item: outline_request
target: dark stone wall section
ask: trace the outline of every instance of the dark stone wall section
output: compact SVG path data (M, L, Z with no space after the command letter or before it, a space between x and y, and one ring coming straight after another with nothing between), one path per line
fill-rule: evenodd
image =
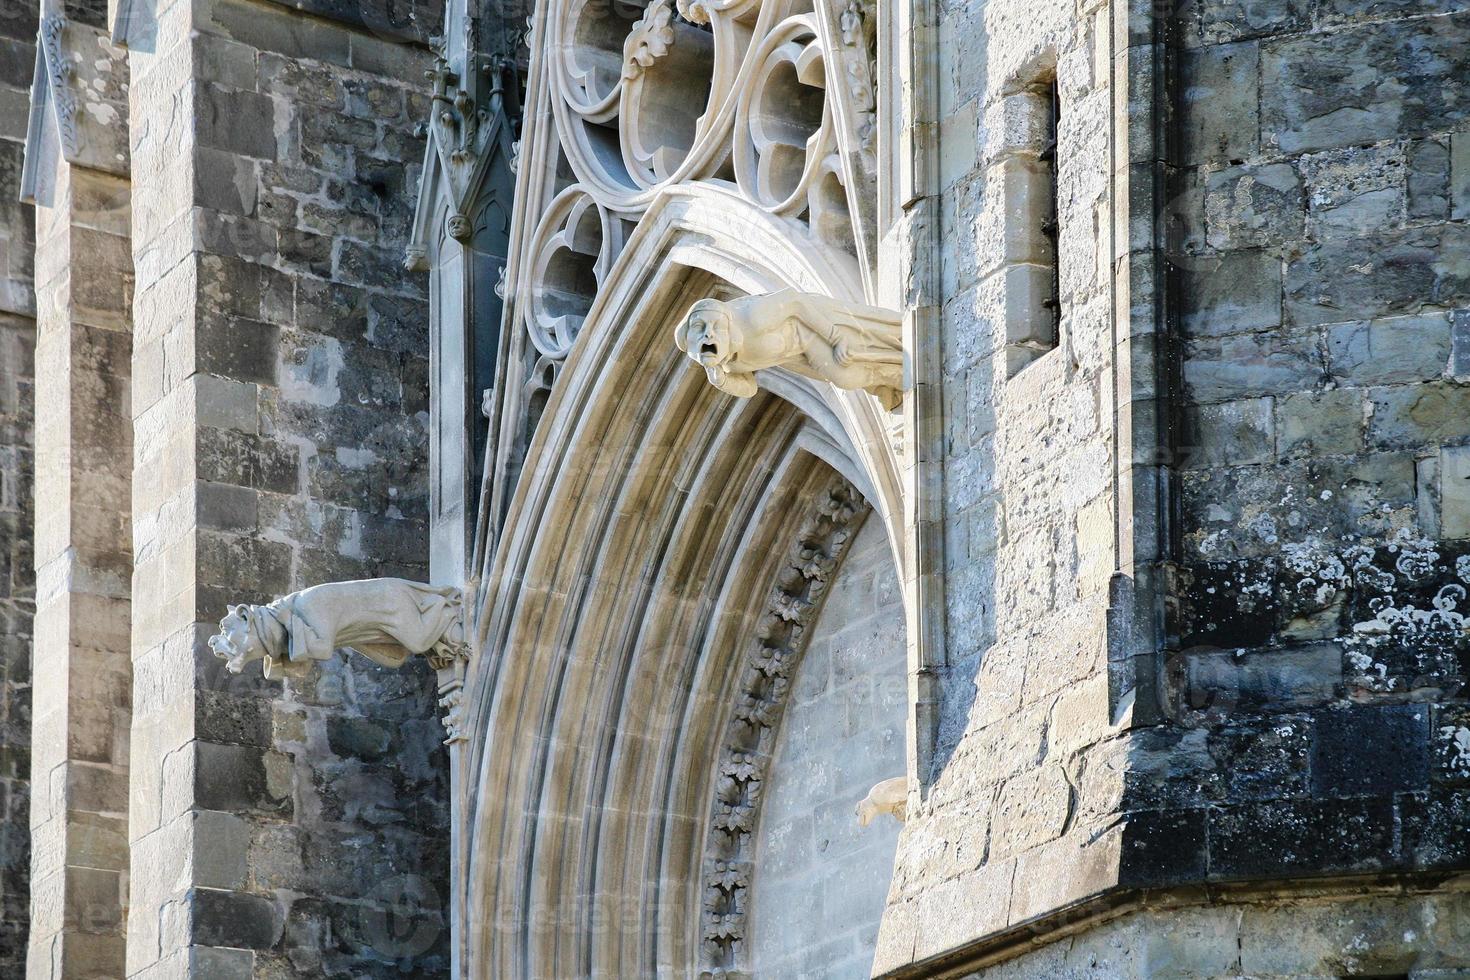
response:
M1136 884L1461 869L1470 855L1470 690L1466 618L1470 605L1470 141L1470 4L1198 0L1179 13L1176 55L1180 81L1173 211L1184 383L1178 563L1171 591L1172 651L1166 661L1173 719L1136 741L1126 803L1134 813L1126 854L1127 876Z

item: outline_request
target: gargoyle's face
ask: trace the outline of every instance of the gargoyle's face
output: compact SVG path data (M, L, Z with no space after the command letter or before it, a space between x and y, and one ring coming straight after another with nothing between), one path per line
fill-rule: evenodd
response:
M737 355L735 340L732 333L729 315L713 303L699 303L691 310L685 323L680 345L692 359L707 369L718 369Z
M247 607L240 605L232 608L220 622L218 632L209 639L209 646L216 656L226 661L226 668L232 673L240 673L248 663L265 658L266 651L259 638L253 635L248 626Z

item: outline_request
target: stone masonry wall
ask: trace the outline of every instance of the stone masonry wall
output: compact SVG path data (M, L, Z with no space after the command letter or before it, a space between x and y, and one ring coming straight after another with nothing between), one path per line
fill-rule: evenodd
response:
M1465 867L1470 777L1466 596L1470 581L1470 266L1470 11L1464 3L1194 0L1162 5L939 4L939 154L942 193L948 653L933 787L904 832L878 962L887 969L1010 931L1107 891L1227 881L1257 883L1380 872L1414 876ZM1119 279L1121 328L1175 336L1159 346L1165 390L1179 367L1174 417L1161 420L1176 446L1171 573L1167 592L1161 723L1134 719L1126 696L1112 709L1105 638L1131 613L1121 605L1105 625L1115 526L1113 508L1106 244L1110 227L1119 231L1120 277L1126 252L1165 234L1167 283ZM1035 210L1007 169L1030 168L1038 136L1026 78L1046 80L1053 63L1062 97L1060 126L1061 346L1018 371L999 356L1007 325L1028 300L1023 271L1039 259L1009 232ZM1155 170L1152 146L1109 157L1108 138L1137 140L1157 119L1169 210L1137 209ZM1162 25L1162 112L1155 115L1147 73L1153 24ZM1158 286L1168 299L1158 319L1125 292ZM1110 162L1133 191L1110 203L1105 182ZM1109 65L1129 73L1115 106L1106 91ZM1153 369L1137 346L1118 349L1136 371ZM1300 942L1324 941L1309 925Z
M32 207L18 203L22 150L28 116L28 91L34 67L38 4L32 0L20 0L0 6L0 976L23 975L28 921L29 875L30 672L34 581L32 566L33 356L35 338L33 270L34 220Z
M1262 4L1199 0L1177 16L1180 79L1175 214L1184 400L1178 575L1172 587L1172 723L1145 734L1133 746L1126 809L1168 814L1171 875L1231 879L1465 867L1470 809L1470 714L1464 685L1470 665L1465 622L1470 571L1470 265L1470 8L1459 2Z
M938 3L938 136L943 308L940 331L945 417L944 469L947 644L934 770L919 777L933 786L904 829L878 955L883 969L950 949L1047 909L1059 880L1048 845L1076 854L1080 843L1104 833L1105 808L1077 804L1087 752L1107 729L1109 705L1106 617L1113 552L1111 325L1107 245L1099 230L1109 226L1110 12L1107 4L993 0L988 4ZM1048 114L1046 94L1054 80L1060 95L1057 256L1037 233L1048 211L1034 176L1043 165ZM1061 328L1058 346L1018 367L1008 340L1034 331L1052 261L1059 261Z
M884 527L879 519L870 517L855 537L810 632L782 722L768 786L763 792L751 902L753 974L762 977L834 978L868 976L900 825L884 814L867 827L860 826L853 809L875 784L903 773L907 693L902 599Z
M447 971L447 771L432 674L421 661L394 673L362 661L335 662L301 683L226 676L203 643L229 602L261 602L318 582L376 576L424 577L427 569L427 315L422 278L401 269L424 144L412 134L428 107L419 85L430 59L426 47L253 0L178 0L159 8L131 41L137 290L135 365L137 608L135 667L133 892L128 949L129 976L172 976L186 966L199 976L434 976Z

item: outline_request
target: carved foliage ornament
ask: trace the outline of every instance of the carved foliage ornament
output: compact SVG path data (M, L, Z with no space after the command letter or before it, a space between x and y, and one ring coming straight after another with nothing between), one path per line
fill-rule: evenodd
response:
M749 296L727 302L713 299L698 300L675 331L675 344L704 369L710 384L742 398L754 395L757 387L754 372L780 366L814 379L827 381L844 390L867 390L891 410L899 406L905 384L905 366L899 317L888 310L846 303L818 295L785 290L763 296Z
M716 779L702 873L701 980L722 980L747 977L747 908L762 793L793 676L805 648L805 633L856 528L868 507L855 488L839 476L819 495L817 512L805 523L783 563L750 649L746 652L733 712L725 733Z
M72 66L65 53L63 46L63 37L67 24L66 18L53 14L43 18L40 26L39 39L48 77L51 99L53 103L62 147L66 156L75 155L78 147L77 124L77 99L71 87Z

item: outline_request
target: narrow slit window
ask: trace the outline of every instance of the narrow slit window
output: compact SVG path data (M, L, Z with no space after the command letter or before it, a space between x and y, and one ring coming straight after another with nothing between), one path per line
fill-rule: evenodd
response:
M1042 325L1041 338L1046 347L1056 347L1060 334L1061 308L1059 244L1060 222L1058 169L1058 138L1061 104L1057 83L1054 79L1043 90L1046 101L1046 122L1043 147L1039 158L1043 168L1044 191L1042 220L1040 227L1041 235L1049 245L1050 276L1048 294L1041 304L1051 322Z
M1061 119L1060 95L1055 78L1036 79L1013 95L1016 114L1026 116L1025 138L1014 145L1001 163L1005 184L1007 221L1016 223L1009 231L1005 270L1007 278L1007 370L1010 377L1058 346L1062 316L1059 247L1061 229L1059 127Z

